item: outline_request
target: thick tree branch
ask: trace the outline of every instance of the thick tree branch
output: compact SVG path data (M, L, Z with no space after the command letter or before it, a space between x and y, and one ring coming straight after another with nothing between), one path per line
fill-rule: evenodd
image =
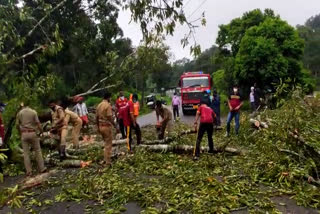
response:
M86 92L80 94L74 95L77 96L84 96L98 92L103 90L115 87L119 85L119 83L117 84L115 84L100 88L93 90L90 91L90 90Z

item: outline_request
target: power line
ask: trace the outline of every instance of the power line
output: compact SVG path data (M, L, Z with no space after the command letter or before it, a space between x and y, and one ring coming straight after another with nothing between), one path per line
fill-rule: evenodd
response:
M191 13L192 14L188 16L188 19L194 15L203 5L207 0L205 0Z
M191 1L192 0L188 0L186 4L182 6L184 7L182 8L185 8Z

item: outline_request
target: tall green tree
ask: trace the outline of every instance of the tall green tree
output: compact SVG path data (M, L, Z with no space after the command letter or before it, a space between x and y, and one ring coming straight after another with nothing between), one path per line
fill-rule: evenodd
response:
M278 16L276 16L272 10L268 9L263 12L257 9L246 13L240 18L236 18L226 25L221 25L218 37L216 41L220 49L219 55L216 60L220 61L223 65L225 80L230 87L235 83L243 87L245 92L249 91L250 86L256 83L262 88L267 87L274 89L276 84L280 83L281 79L290 79L292 84L306 84L305 80L308 76L308 73L303 71L302 60L304 45L303 40L299 38L297 31L293 27L289 25Z
M305 25L301 25L297 26L298 32L299 30L299 34L305 41L305 47L303 60L304 64L305 67L311 71L313 75L318 81L318 87L320 84L320 14L310 18L306 21Z

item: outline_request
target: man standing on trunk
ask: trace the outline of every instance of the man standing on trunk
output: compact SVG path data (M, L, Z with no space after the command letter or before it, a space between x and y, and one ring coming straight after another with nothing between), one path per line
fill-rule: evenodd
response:
M52 117L52 127L50 131L50 132L59 136L59 151L60 161L64 160L66 157L66 137L68 133L67 126L65 123L65 113L62 107L58 105L56 101L50 101L49 104L49 106L52 111L51 113Z
M64 120L66 127L70 121L73 127L72 130L72 135L73 147L76 149L80 148L79 147L79 137L80 133L83 123L82 119L75 113L71 111L67 108L65 110L65 122Z
M179 113L180 101L179 97L178 97L176 92L175 92L173 97L172 100L172 105L174 117L174 121L176 121L177 116L179 119Z
M156 103L156 109L157 125L161 126L160 127L160 132L158 136L159 141L160 140L164 139L165 131L168 127L168 132L170 131L172 124L172 115L171 111L166 108L163 107L161 101L157 100ZM159 122L159 116L161 116L162 120L163 121Z
M21 103L22 110L19 111L17 115L17 128L20 134L21 138L24 158L24 163L26 170L26 174L27 176L31 176L32 172L32 168L30 158L30 149L29 147L31 146L35 152L36 160L38 165L38 169L40 173L46 171L40 145L40 141L36 131L38 131L42 134L42 128L37 115L36 111L35 111L29 107L22 104Z
M115 128L117 126L116 125L113 119L112 114L112 108L110 102L111 95L110 93L106 93L102 102L97 106L96 113L96 121L98 129L103 138L105 143L104 152L104 162L106 166L110 166L111 165L112 145L112 124Z

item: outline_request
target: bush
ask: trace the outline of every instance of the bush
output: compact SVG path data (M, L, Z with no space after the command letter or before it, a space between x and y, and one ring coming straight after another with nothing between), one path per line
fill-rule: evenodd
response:
M98 105L102 100L102 98L98 97L90 96L90 98L89 96L85 102L88 107L92 107Z

